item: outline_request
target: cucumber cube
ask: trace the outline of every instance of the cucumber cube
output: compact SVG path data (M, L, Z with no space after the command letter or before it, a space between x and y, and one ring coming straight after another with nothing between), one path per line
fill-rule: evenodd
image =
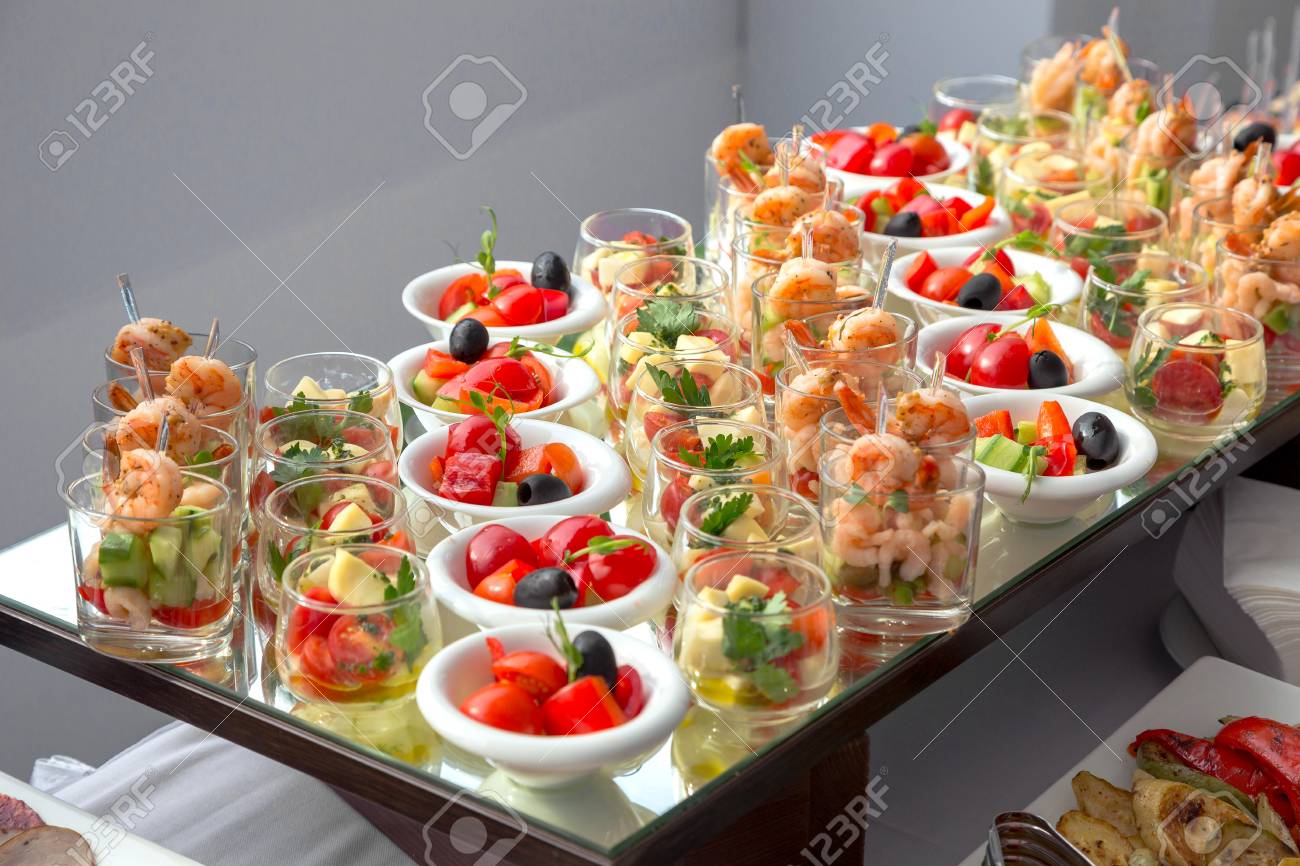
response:
M151 557L148 545L142 536L124 532L111 532L106 534L100 544L98 557L101 578L104 586L129 587L140 589L146 589L151 563Z

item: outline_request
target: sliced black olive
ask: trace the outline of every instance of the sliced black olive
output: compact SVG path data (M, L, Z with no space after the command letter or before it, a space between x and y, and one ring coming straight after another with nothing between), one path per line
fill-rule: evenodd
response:
M967 282L963 284L957 295L957 304L965 308L981 310L994 310L1002 299L1002 289L1000 281L992 274L986 272L974 275Z
M570 277L570 272L564 260L558 253L548 251L540 254L535 260L532 267L530 278L531 284L538 288L543 288L569 291Z
M617 683L617 665L613 649L606 639L595 631L586 631L578 634L573 638L573 645L582 654L582 662L576 673L579 678L590 675L601 676L612 690Z
M485 325L477 319L465 318L456 323L449 336L449 353L457 360L463 363L472 364L479 360L487 350L489 342L489 333Z
M1034 353L1029 359L1028 382L1029 388L1033 389L1062 387L1069 384L1069 376L1063 360L1053 351L1045 349Z
M1267 123L1258 121L1249 124L1238 131L1233 140L1233 147L1238 151L1244 151L1250 143L1258 139L1262 139L1275 147L1277 135L1275 128Z
M892 216L883 229L883 234L899 237L922 237L922 228L920 218L915 212L901 212Z
M516 606L537 609L552 609L552 599L557 601L560 608L565 609L573 607L578 599L578 590L572 575L564 569L556 567L548 567L535 570L520 578L514 589L514 602Z
M1120 449L1119 435L1111 420L1104 414L1097 412L1087 412L1077 418L1072 426L1072 437L1079 452L1085 456L1087 467L1092 470L1100 470L1108 467L1118 458Z
M546 473L537 473L525 477L519 484L516 492L518 504L522 506L547 504L569 498L572 494L571 490L563 480L556 476Z

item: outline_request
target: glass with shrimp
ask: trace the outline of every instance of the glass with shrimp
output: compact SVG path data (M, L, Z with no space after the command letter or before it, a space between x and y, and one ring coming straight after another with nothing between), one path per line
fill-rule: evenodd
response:
M724 549L697 560L686 572L673 644L673 656L700 704L720 715L745 724L779 724L806 713L828 696L837 674L839 658L835 615L826 574L816 564L787 553Z
M347 543L375 543L415 552L415 544L408 531L406 500L395 485L381 479L352 474L327 474L303 477L272 490L254 516L258 533L253 558L253 571L265 609L273 611L279 607L281 581L286 567L298 557L315 550Z
M848 313L833 311L787 322L785 331L786 365L818 361L835 361L847 363L863 359L910 369L914 367L919 329L915 320L908 316L872 307L860 307Z
M1147 309L1138 319L1128 358L1124 389L1133 413L1150 427L1173 438L1210 442L1248 422L1257 414L1264 400L1266 375L1264 327L1253 316L1232 308L1221 298L1222 306L1187 302L1160 305Z
M1168 243L1168 220L1164 213L1141 201L1124 198L1090 199L1071 201L1057 210L1054 217L1050 239L1053 247L1067 260L1081 279L1085 279L1092 260L1115 254L1139 252L1150 249L1165 249Z
M1100 70L1096 64L1079 66L1076 78L1072 111L1084 141L1091 141L1097 127L1107 115L1110 100L1124 80L1118 66L1112 63ZM1128 57L1126 63L1132 78L1148 82L1157 82L1159 78L1159 67L1153 62L1144 58ZM1107 50L1103 41L1099 50Z
M282 578L282 596L275 632L276 669L281 683L296 697L307 702L356 705L371 705L411 695L421 669L442 645L438 614L428 583L427 567L413 552L380 544L347 543L330 545L300 554L285 566Z
M1300 259L1268 256L1257 249L1246 247L1240 236L1221 240L1216 249L1218 264L1214 276L1215 302L1253 317L1260 322L1266 349L1268 400L1270 404L1300 390ZM1279 220L1267 229L1257 247L1264 247L1271 243L1274 249L1284 248L1287 239L1283 233L1295 230L1293 220Z
M154 388L161 393L165 378L178 358L193 355L207 345L208 333L186 331L168 322L161 322L164 328L151 328L149 323L161 320L142 319L143 327L130 323L123 326L113 346L106 349L104 356L107 379L134 377L135 371L128 353L129 348L137 345L145 349L146 366L153 374ZM213 352L213 358L222 362L232 371L242 384L245 392L255 399L257 384L256 362L258 352L248 344L236 339L221 339L218 334L218 343Z
M820 525L815 506L806 498L788 490L770 485L745 485L741 484L711 488L695 493L682 504L672 547L673 559L679 573L684 573L697 562L725 550L760 551L778 551L788 553L808 562L818 563L820 555Z
M967 176L967 187L984 195L994 195L1003 167L1028 144L1041 143L1056 151L1070 148L1075 138L1074 118L1064 112L1055 110L1031 111L1014 108L988 110L980 117L971 147L972 151L971 167Z
M66 503L74 563L78 630L83 640L95 650L136 661L173 662L193 661L217 655L228 647L234 626L233 541L241 516L230 488L205 474L181 468L169 457L151 449L139 448L122 453L120 461L101 461L101 470L74 480L60 491Z
M1051 149L1048 145L1035 143L1026 146L1004 165L997 200L1009 214L1014 232L1029 232L1045 240L1051 228L1054 213L1070 201L1082 198L1104 197L1113 189L1114 179L1109 167L1102 161L1088 158L1080 151Z
M1212 277L1215 273L1219 243L1223 241L1228 249L1242 255L1249 255L1253 245L1259 243L1268 227L1267 223L1250 225L1240 224L1234 219L1230 196L1224 196L1201 202L1192 209L1190 234L1183 255L1200 265Z
M688 420L707 421L731 421L759 425L765 420L761 384L752 371L737 364L720 362L709 358L647 363L636 377L628 407L623 443L624 455L638 488L644 484L654 436L662 428Z
M784 445L775 433L762 426L729 420L698 419L672 424L659 430L651 440L650 461L646 474L642 499L643 520L647 534L664 547L671 546L683 503L696 492L714 487L736 484L765 484L787 486Z
M613 289L617 273L628 264L652 256L667 255L688 256L694 253L693 233L688 221L670 212L644 208L624 208L597 212L581 221L579 237L573 260L581 277L608 294Z
M1068 110L1073 104L1075 72L1078 54L1094 38L1085 34L1046 34L1035 38L1024 45L1019 54L1019 80L1034 92L1026 95L1028 103L1037 108Z
M1187 301L1204 302L1209 300L1210 289L1204 269L1192 262L1163 251L1150 250L1142 253L1123 253L1096 258L1089 270L1080 307L1079 327L1101 340L1125 357L1132 342L1140 315L1149 307L1167 303Z
M924 453L909 442L893 434L862 435L846 450L829 450L822 456L820 502L823 530L823 563L834 590L838 622L842 628L879 637L881 653L890 655L911 639L948 630L967 620L973 594L985 473L970 459Z
M650 301L624 316L614 326L608 373L608 405L614 435L621 435L621 426L627 416L627 408L637 382L646 366L681 360L695 361L703 368L716 370L718 365L738 362L742 358L738 326L725 316L703 309L690 299L658 298Z
M866 359L824 359L807 362L806 366L794 364L781 369L776 376L774 428L785 442L787 469L793 491L814 500L818 497L818 463L822 449L818 428L819 420L825 415L840 408L845 402L851 403L855 419L869 426L874 424L875 405L881 386L889 396L922 386L921 376L904 368Z
M1175 144L1168 148L1166 152L1153 153L1146 151L1135 139L1140 138L1136 131L1118 144L1120 176L1119 194L1132 199L1143 202L1164 213L1169 213L1173 204L1174 188L1174 176L1180 163L1188 159L1188 152Z
M937 460L947 457L963 457L973 459L977 433L967 419L959 419L948 429L935 429L921 436L912 435L898 419L898 395L886 400L886 431L907 439L924 454L930 454ZM847 452L863 433L862 418L852 419L842 406L824 414L818 423L819 454L835 450ZM918 387L911 392L924 397L922 389ZM874 413L876 405L870 404L869 408ZM870 421L874 415L867 415Z
M397 401L392 372L385 363L370 357L349 352L321 352L294 356L278 362L267 370L265 380L267 405L262 411L260 420L265 421L288 412L303 410L345 410L367 414L388 424L392 432L394 446L399 452L402 446L400 405Z

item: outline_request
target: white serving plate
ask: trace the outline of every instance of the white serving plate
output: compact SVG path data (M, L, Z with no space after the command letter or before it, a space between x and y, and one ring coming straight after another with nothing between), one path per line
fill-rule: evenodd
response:
M1054 825L1062 814L1078 807L1069 782L1075 774L1085 770L1128 790L1136 764L1127 752L1127 747L1141 730L1167 728L1197 736L1211 736L1220 729L1218 719L1226 715L1257 715L1287 722L1300 719L1300 688L1216 658L1206 657L1197 661L1081 761L1025 808L1045 818ZM997 802L995 793L985 801L990 825L997 813L1018 809L1020 804ZM985 851L982 844L960 866L979 866Z
M570 632L598 630L612 646L617 663L635 666L647 691L646 704L636 717L613 729L572 736L534 736L505 731L478 722L459 712L460 703L477 689L492 682L486 637L499 638L506 651L536 651L558 656L543 627L532 624L508 626L467 636L444 647L423 670L416 685L416 704L432 728L450 743L483 758L520 785L537 788L557 787L623 765L661 746L681 721L692 701L689 689L672 659L656 648L619 631L585 626Z
M551 404L531 411L518 413L513 417L521 419L553 420L568 410L594 397L600 389L599 379L592 368L582 358L561 358L538 351L533 355L547 370L551 377L553 385ZM418 400L412 391L411 382L422 367L428 348L443 352L448 352L448 340L438 340L408 349L389 360L388 365L393 373L398 401L411 408L426 431L469 417L465 413L452 412L433 407ZM537 345L536 341L526 341L524 345Z
M1083 291L1083 281L1068 264L1060 260L1021 250L1004 247L1018 275L1039 272L1047 283L1051 291L1050 303L1063 305L1077 301ZM947 318L980 315L986 311L970 309L929 299L911 290L904 281L905 274L915 259L916 255L907 255L898 259L892 269L887 287L892 295L912 305L921 323L931 323ZM950 245L942 249L932 248L928 250L938 267L960 266L972 253L987 245L988 241L970 242L976 239L969 234L956 236L964 241L959 245Z
M1054 523L1067 520L1103 496L1109 496L1144 477L1155 463L1158 453L1157 441L1145 425L1123 411L1095 402L1066 395L1048 393L1044 390L1018 390L965 398L963 402L972 420L997 409L1008 409L1014 423L1036 419L1039 405L1045 400L1057 400L1071 423L1086 412L1099 412L1111 420L1121 440L1120 455L1112 465L1104 470L1068 477L1035 477L1029 497L1021 503L1025 482L1024 475L979 463L986 476L985 497L1011 520L1026 523Z
M938 251L954 248L963 248L967 250L966 256L974 248L987 246L1010 235L1012 227L1010 217L1001 205L995 205L985 225L967 232L939 237L904 238L873 232L863 232L864 255L870 260L878 260L891 241L898 240L897 254L901 256L911 253L929 251L934 254ZM982 203L986 196L964 188L935 184L926 184L930 194L936 199L944 199L956 196L974 206ZM893 266L891 274L902 275L909 259L900 258ZM852 202L853 197L846 195L844 200ZM957 264L963 259L964 255L956 259Z
M845 198L855 198L870 190L887 188L901 178L858 174L828 167L826 171L827 176L842 181L845 186ZM951 175L965 170L970 161L971 155L968 148L954 139L935 136L944 148L949 159L949 167L939 172L915 178L927 185L941 183ZM849 127L853 131L865 134L867 127Z
M568 334L585 332L606 316L606 306L602 291L573 273L570 280L571 296L569 311L565 316L551 321L529 325L488 328L491 341L509 340L514 336L551 343ZM439 268L421 275L410 281L402 292L402 302L408 313L424 325L434 340L448 339L453 325L427 311L436 311L443 292L457 279L479 269L474 265L463 263ZM497 261L498 269L513 268L526 275L531 273L532 263L519 261Z
M485 629L508 625L526 624L543 625L553 619L552 611L504 605L475 595L469 590L465 572L465 551L470 541L484 526L476 525L458 531L434 547L428 557L432 589L440 604L465 620ZM617 630L626 630L666 610L679 584L676 568L669 553L644 534L611 523L614 534L635 536L649 543L657 557L655 570L638 586L625 596L594 606L564 610L563 617L567 625L597 626ZM514 530L530 540L539 537L564 517L550 515L505 518L493 522Z
M1119 389L1124 382L1124 363L1114 351L1098 338L1076 328L1052 320L1051 327L1073 368L1075 381L1059 388L1033 389L1027 393L1042 395L1061 395L1095 398ZM936 353L947 353L961 334L970 328L985 322L997 322L1006 325L1025 320L1023 316L1015 313L985 313L973 316L946 319L924 326L918 334L917 347L917 368L926 378L930 374ZM946 375L944 384L963 393L976 395L1026 393L1021 391L976 385Z
M107 816L108 822L26 784L0 772L0 793L19 799L36 811L47 825L65 827L80 833L85 837L99 866L201 866L197 862L168 850L152 842L126 832L113 816ZM137 802L137 810L145 807L144 802ZM146 785L140 791L149 792Z

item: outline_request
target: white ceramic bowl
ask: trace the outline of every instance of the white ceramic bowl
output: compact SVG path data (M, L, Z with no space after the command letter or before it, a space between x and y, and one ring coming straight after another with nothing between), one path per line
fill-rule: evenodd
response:
M1004 391L994 394L965 398L964 402L972 419L999 409L1008 409L1013 422L1036 420L1040 403L1049 399L1058 401L1071 424L1081 415L1094 411L1107 416L1115 427L1120 439L1120 454L1116 461L1106 469L1081 475L1062 477L1035 477L1027 500L1020 502L1026 482L1023 475L980 463L986 474L986 498L1006 516L1018 522L1045 524L1067 520L1102 496L1108 496L1144 477L1156 462L1158 449L1155 438L1145 425L1123 411L1082 398L1036 391Z
M897 240L900 259L895 262L890 275L901 275L905 266L903 257L907 254L922 251L931 251L932 255L937 251L953 248L966 248L968 253L977 246L987 246L1010 235L1012 227L1010 217L1001 205L995 205L985 225L970 231L941 237L897 238L893 236L874 232L863 232L864 255L877 262L891 241ZM986 197L979 193L963 188L938 184L927 184L930 194L937 200L957 197L974 206L980 204ZM846 195L845 200L851 203L857 198Z
M1124 381L1124 363L1113 349L1097 338L1077 328L1052 321L1051 327L1072 366L1075 382L1059 388L1032 389L1027 393L1042 395L1068 395L1078 397L1098 397L1120 388ZM927 325L920 330L917 341L917 367L923 376L929 377L936 352L947 353L961 334L970 328L985 322L997 322L1005 325L1023 321L1025 317L1012 313L982 313L978 315L947 319ZM977 395L1026 393L1021 391L976 385L946 375L945 384L959 391ZM1028 329L1018 329L1022 334Z
M600 632L610 644L618 664L628 664L636 669L646 690L646 704L636 717L617 727L592 733L567 736L534 736L497 729L474 720L460 712L459 705L476 690L492 682L486 637L499 638L506 651L538 651L557 657L543 627L529 624L501 627L465 637L443 648L422 671L416 686L416 704L432 728L449 742L483 758L520 785L539 788L557 787L628 763L660 746L683 719L692 699L688 688L671 658L656 648L617 630L570 626L571 637L587 629Z
M1004 248L1018 275L1041 274L1051 290L1050 302L1054 304L1067 304L1077 300L1082 293L1083 281L1066 262L1026 251ZM929 299L911 290L904 281L905 274L917 256L916 253L898 258L891 271L887 289L893 296L912 304L921 323L934 322L949 318L981 315L984 311L970 309ZM928 251L938 267L960 266L970 255L982 247L970 242L972 238L959 245L942 248L932 248Z
M552 321L530 325L488 328L491 341L508 340L515 336L551 343L568 334L585 332L604 317L606 310L605 300L600 290L576 275L572 275L570 283L571 293L570 307L566 315ZM433 339L448 339L454 325L436 317L435 312L444 291L457 279L478 269L475 265L464 263L439 268L416 277L407 284L402 293L402 302L408 313L424 324ZM524 275L531 274L532 262L497 261L498 269L514 268Z
M845 186L845 199L857 197L869 190L887 188L897 182L900 178L858 174L832 168L826 168L827 177L841 180ZM949 167L941 171L922 176L917 176L916 179L927 185L942 183L950 175L964 170L970 162L971 154L966 146L949 137L937 138L946 151L949 161ZM865 134L867 127L851 127L853 131Z
M524 447L554 443L566 444L573 450L583 471L585 486L579 493L561 501L533 506L498 507L456 502L436 495L432 490L428 464L434 456L444 456L450 427L442 427L425 433L406 446L398 460L398 472L402 483L431 505L445 526L452 531L478 523L532 515L571 515L602 514L626 499L631 490L631 477L625 461L606 443L589 434L568 426L541 420L521 420L511 423Z
M504 605L475 595L468 587L465 571L465 552L470 540L484 527L480 525L460 530L436 545L428 557L432 589L441 604L461 618L473 623L482 629L521 624L543 625L553 618L551 611ZM598 605L564 610L563 617L567 625L596 626L619 630L628 629L666 610L678 586L677 572L670 554L643 534L621 526L610 525L615 534L635 536L649 543L657 556L656 568L643 582L625 596ZM541 536L564 517L552 516L515 517L494 521L532 540Z
M592 368L581 358L562 358L536 351L533 356L546 368L552 379L551 404L537 409L516 414L514 418L546 420L554 419L566 411L594 397L600 389L599 379ZM408 349L389 360L388 365L393 372L398 402L410 407L426 431L466 418L466 414L435 408L418 400L411 389L412 380L422 367L428 348L448 352L448 340L439 340ZM525 341L524 345L538 345L533 341Z

